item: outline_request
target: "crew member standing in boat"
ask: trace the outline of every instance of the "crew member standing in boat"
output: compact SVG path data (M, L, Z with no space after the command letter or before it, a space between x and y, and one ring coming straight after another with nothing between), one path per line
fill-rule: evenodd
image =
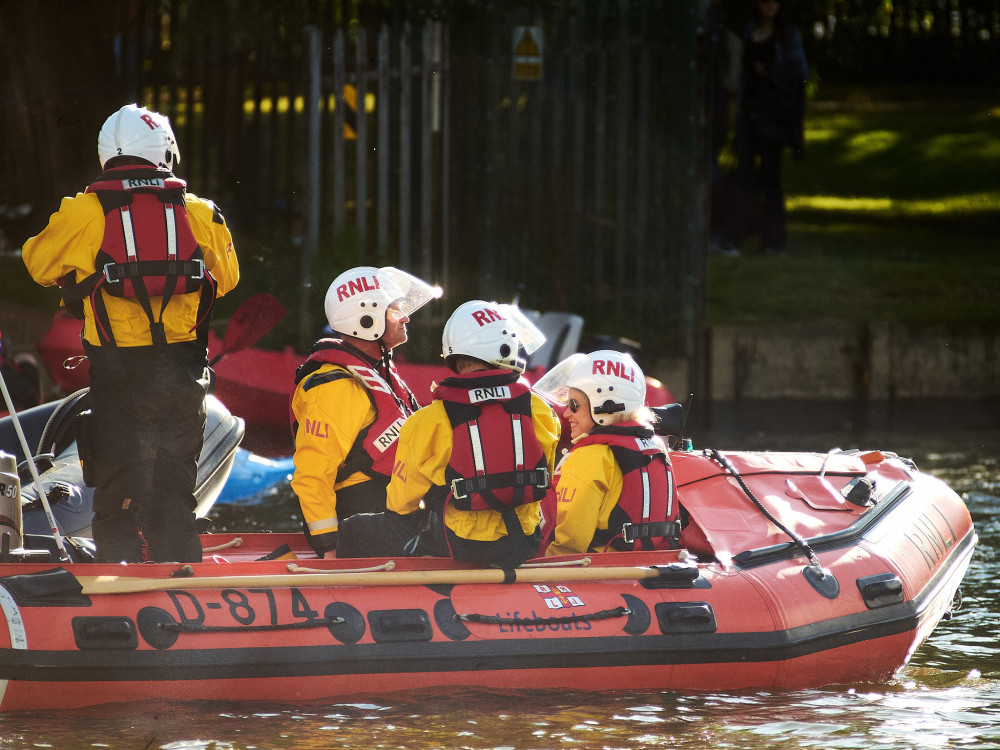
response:
M131 104L108 117L98 136L98 153L103 173L84 193L64 199L44 230L24 243L22 255L30 275L43 286L58 284L67 310L84 320L83 347L89 362L91 413L78 422L78 441L87 485L95 486L93 532L99 560L200 562L202 554L195 518L197 465L203 442L208 382L207 335L213 299L230 291L239 281L239 269L230 231L215 204L186 192L186 184L171 173L181 156L167 116Z
M442 381L434 390L435 401L409 418L402 428L384 513L354 516L343 525L340 556L431 555L514 567L537 554L540 540L540 502L552 492L550 482L560 431L558 418L520 376L527 365L519 349L530 355L544 342L544 336L516 307L476 300L462 304L452 315L443 330L443 357L455 375Z
M672 470L665 444L653 431L653 415L645 405L645 376L629 355L604 349L590 354L574 354L555 367L536 384L536 390L565 406L564 415L570 426L573 445L556 472L556 503L544 505L545 555L554 555L621 550L675 549L680 531Z
M406 418L420 407L392 363L392 350L406 341L409 316L429 301L441 296L441 289L396 268L364 266L345 271L332 282L325 297L325 310L330 328L341 337L320 339L313 347L310 357L297 371L290 406L292 430L295 438L293 489L299 499L308 541L319 557L336 557L339 524L354 513L384 511L386 488L393 465L400 428Z

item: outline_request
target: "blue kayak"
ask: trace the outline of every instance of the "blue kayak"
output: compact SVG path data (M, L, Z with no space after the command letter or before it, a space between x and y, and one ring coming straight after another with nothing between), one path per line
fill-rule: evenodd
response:
M215 504L246 505L255 505L270 502L274 487L287 485L294 471L293 460L291 456L279 458L271 458L259 455L243 448L238 447L230 474Z

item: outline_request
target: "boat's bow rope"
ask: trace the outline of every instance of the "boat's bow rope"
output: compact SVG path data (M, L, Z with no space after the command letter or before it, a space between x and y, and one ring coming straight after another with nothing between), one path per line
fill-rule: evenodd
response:
M716 449L709 449L709 455L723 467L738 483L746 495L765 517L792 540L794 544L800 548L807 557L821 579L825 578L827 574L810 545L804 538L782 523L767 509L753 493L731 461Z

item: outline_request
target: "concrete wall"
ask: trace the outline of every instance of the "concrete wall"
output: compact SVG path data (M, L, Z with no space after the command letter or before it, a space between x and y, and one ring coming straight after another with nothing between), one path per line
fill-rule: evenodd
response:
M699 418L702 426L736 429L752 424L786 428L819 429L829 427L888 428L945 421L949 426L1000 427L1000 327L917 326L887 323L855 324L837 322L822 325L793 323L761 326L713 326L707 335L708 375L704 384L691 382L689 363L682 359L661 361L654 373L663 378L677 400L683 402L693 393L697 408L692 408L692 418Z

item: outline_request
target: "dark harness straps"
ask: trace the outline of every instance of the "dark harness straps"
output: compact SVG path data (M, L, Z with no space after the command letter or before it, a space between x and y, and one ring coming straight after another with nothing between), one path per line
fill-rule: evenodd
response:
M491 490L521 487L533 487L546 490L551 484L547 467L531 470L521 470L500 472L474 477L453 479L451 483L452 494L454 498L462 499L473 493L480 493L486 490Z

